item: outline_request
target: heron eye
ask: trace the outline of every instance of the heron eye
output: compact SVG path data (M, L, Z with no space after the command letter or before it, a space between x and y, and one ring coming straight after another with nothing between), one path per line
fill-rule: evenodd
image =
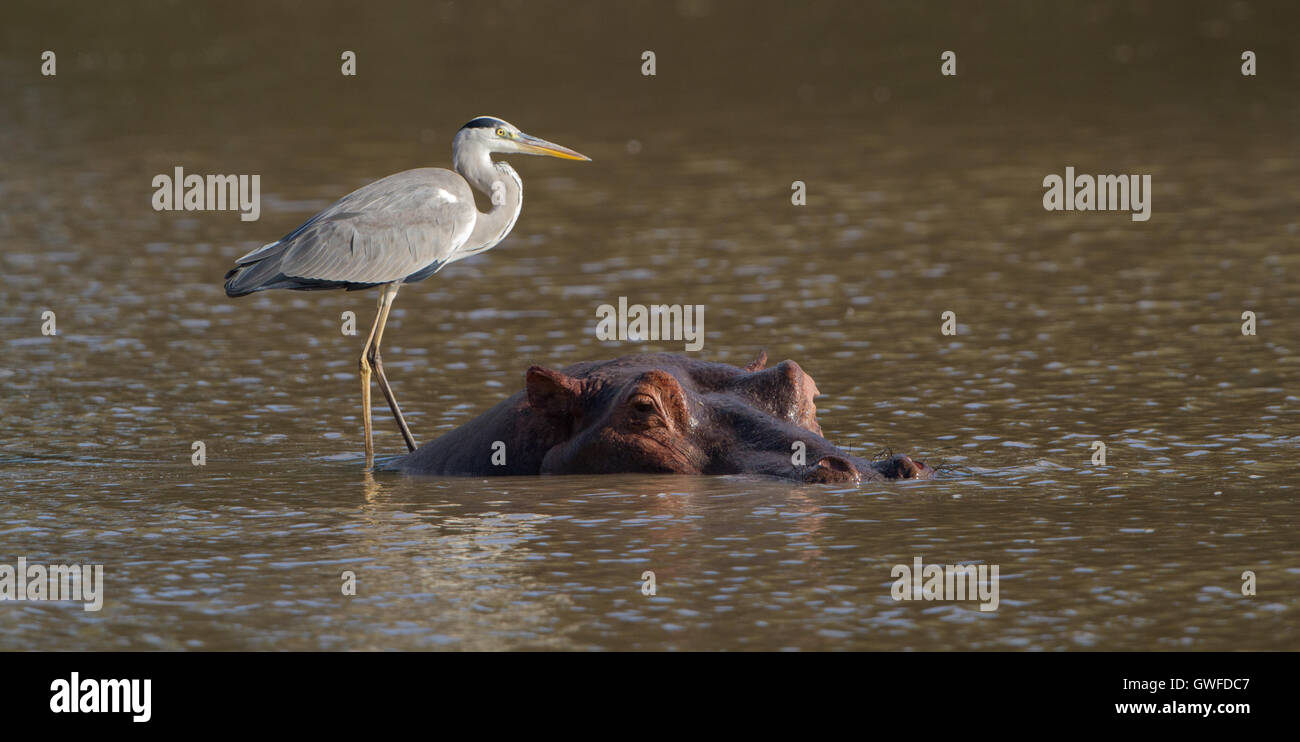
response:
M504 128L498 128L496 132L497 136L501 137L505 137L506 133Z

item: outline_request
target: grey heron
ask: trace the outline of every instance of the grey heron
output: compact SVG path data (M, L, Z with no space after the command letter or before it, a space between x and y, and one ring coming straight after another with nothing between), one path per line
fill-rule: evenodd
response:
M572 160L590 161L584 154L524 133L498 117L482 116L471 120L456 133L452 146L454 170L422 168L397 173L364 186L324 209L282 238L240 257L224 278L227 296L237 297L269 289L313 290L381 288L376 315L359 360L367 467L373 465L370 377L373 371L410 451L417 447L383 371L380 346L391 306L401 284L427 279L448 264L493 248L510 233L522 208L522 180L507 163L492 160L491 153L544 155ZM489 196L492 207L486 213L478 211L471 187Z

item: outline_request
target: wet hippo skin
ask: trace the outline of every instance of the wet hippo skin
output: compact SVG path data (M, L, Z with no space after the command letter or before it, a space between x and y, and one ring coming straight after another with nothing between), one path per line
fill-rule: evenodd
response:
M850 455L822 437L813 400L819 393L813 379L791 360L766 368L766 353L743 368L672 354L631 355L612 360L579 363L560 371L535 366L526 371L524 388L475 419L406 455L381 465L382 470L445 476L629 473L763 475L803 482L840 483L867 480L932 478L934 469L903 454L874 462ZM795 458L796 442L804 443L802 461Z

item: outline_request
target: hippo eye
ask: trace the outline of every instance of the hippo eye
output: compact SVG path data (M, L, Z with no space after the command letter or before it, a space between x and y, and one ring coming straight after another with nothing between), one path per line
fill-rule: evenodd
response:
M639 413L646 414L651 414L656 411L656 407L653 401L647 395L635 395L628 401L633 409Z

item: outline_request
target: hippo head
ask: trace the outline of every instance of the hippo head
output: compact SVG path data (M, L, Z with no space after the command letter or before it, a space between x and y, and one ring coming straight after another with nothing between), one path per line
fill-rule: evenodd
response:
M701 474L758 474L805 482L832 483L933 477L933 469L902 454L876 463L846 453L822 437L813 400L819 393L813 379L791 360L766 369L766 353L743 368L665 354L630 356L611 361L579 364L561 372L535 366L526 373L526 405L540 420L538 439L552 442L542 458L541 473L605 473L628 472Z

